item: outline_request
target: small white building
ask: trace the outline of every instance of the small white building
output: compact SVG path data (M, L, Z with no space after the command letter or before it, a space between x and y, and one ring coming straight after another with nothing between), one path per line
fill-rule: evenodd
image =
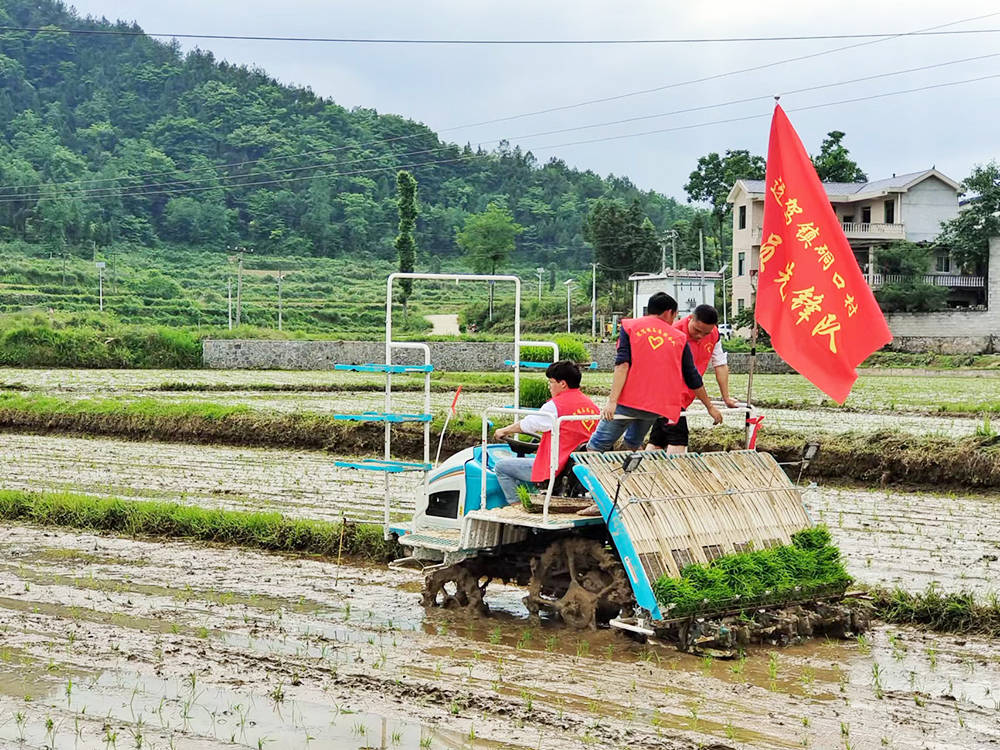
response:
M718 272L703 271L694 271L679 269L677 271L667 270L662 273L643 273L630 275L629 280L633 285L633 317L640 317L646 314L646 306L649 299L655 292L665 292L676 299L678 303L678 318L689 314L700 304L714 305L716 284L721 282L722 274Z

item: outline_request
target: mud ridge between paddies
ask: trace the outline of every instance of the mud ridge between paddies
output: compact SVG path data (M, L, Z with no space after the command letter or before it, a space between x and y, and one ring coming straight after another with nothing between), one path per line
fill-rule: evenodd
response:
M377 423L342 422L325 415L303 412L284 414L263 413L246 407L199 403L173 403L148 399L125 403L111 399L72 401L46 396L7 394L0 398L0 430L48 434L107 436L135 440L328 450L347 455L380 455L383 447L384 425ZM802 475L807 479L841 480L881 485L902 484L916 487L989 489L1000 487L1000 435L977 435L957 439L940 436L922 436L886 430L870 432L817 433L809 438L820 443L820 452ZM804 442L803 434L776 430L763 430L757 448L772 454L781 462L798 462ZM444 456L480 441L482 425L480 417L461 413L449 423L442 450ZM739 429L693 430L691 448L698 451L733 450L742 447L743 432ZM418 459L423 457L423 426L414 422L393 427L393 452L396 457ZM436 447L442 422L439 417L432 425L432 442ZM797 465L787 469L797 473Z

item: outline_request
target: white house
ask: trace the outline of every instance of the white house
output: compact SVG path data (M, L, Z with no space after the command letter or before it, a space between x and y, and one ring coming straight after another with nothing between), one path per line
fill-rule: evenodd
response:
M682 317L692 312L694 308L701 304L714 305L716 284L721 282L722 274L718 272L710 272L692 271L679 269L675 272L669 269L661 273L643 273L630 275L629 280L633 285L633 317L639 317L646 314L646 305L650 296L657 292L666 292L678 301L678 317Z
M873 248L901 240L920 243L933 241L939 233L941 223L956 217L959 211L959 183L933 169L865 183L824 183L827 194L860 266L872 289L895 280L876 273ZM741 180L734 184L727 199L733 206L733 283L732 290L733 310L738 313L750 305L752 298L750 272L758 270L766 186L763 180ZM985 303L985 278L961 274L947 252L941 251L935 261L935 266L923 279L928 283L949 287L948 304L954 307L968 307Z

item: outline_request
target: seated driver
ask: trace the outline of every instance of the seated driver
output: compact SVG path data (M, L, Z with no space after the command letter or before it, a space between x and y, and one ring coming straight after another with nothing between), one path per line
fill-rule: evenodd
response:
M563 360L549 366L545 372L552 398L543 405L538 414L530 414L508 426L496 429L495 438L502 438L519 433L541 434L541 441L534 457L511 457L498 460L495 467L497 479L509 504L519 503L517 488L520 483L535 482L547 482L550 476L551 430L557 416L592 414L596 417L593 421L566 421L559 425L559 451L555 475L562 470L572 452L588 441L600 417L600 410L579 388L582 377L580 369L573 361Z

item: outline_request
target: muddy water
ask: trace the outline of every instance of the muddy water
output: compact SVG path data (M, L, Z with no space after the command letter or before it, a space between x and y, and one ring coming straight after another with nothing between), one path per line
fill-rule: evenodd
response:
M1000 592L1000 499L995 495L938 495L892 491L868 491L825 488L806 492L806 504L814 519L827 524L843 554L849 571L860 583L898 586L911 591L922 591L933 583L945 592L972 591L982 600Z
M551 623L529 624L514 589L500 588L488 597L498 613L486 620L463 621L444 611L425 615L418 606L413 577L377 567L361 568L174 543L164 545L24 528L0 531L4 553L0 573L0 747L24 737L28 746L101 748L152 747L523 748L747 748L984 748L1000 746L1000 653L995 642L933 635L910 629L880 628L862 642L815 641L803 647L751 652L742 662L699 659L654 645L639 645L613 632L575 634Z
M351 413L384 410L384 394L374 391L304 392L280 393L261 391L220 391L190 392L142 391L99 394L90 391L77 390L60 393L61 399L92 399L96 395L113 396L119 403L149 398L167 402L204 403L247 406L256 410L275 413L311 412L320 414ZM815 432L818 428L833 433L854 430L868 431L889 429L918 434L938 434L951 437L960 437L974 434L984 423L977 418L838 411L830 409L786 409L768 408L764 410L766 427L799 432ZM462 411L478 414L488 407L500 407L512 404L512 393L479 393L462 391L457 407ZM408 391L393 394L393 410L421 413L425 409L424 393ZM431 412L437 415L444 414L451 405L454 393L431 393ZM695 409L692 426L697 428L708 427L711 423L701 410ZM724 423L733 427L742 427L742 416L728 414Z
M291 516L333 520L345 515L352 520L381 520L384 506L384 476L333 466L339 456L317 451L238 448L5 434L0 442L0 487L11 489L50 490L170 501L202 506L242 510L278 510ZM390 475L395 511L409 516L420 479L414 474Z
M0 368L0 384L15 384L35 390L50 391L85 391L93 394L148 390L173 382L210 385L243 385L264 384L297 386L363 383L378 384L384 382L380 377L356 373L331 371L231 370L113 370ZM979 371L970 377L968 372L912 371L905 375L887 375L871 370L863 370L844 406L854 409L889 411L924 411L945 404L973 404L994 399L1000 372ZM754 376L755 392L757 399L777 399L819 406L829 403L824 395L801 376L760 374ZM589 372L585 373L584 387L607 389L610 385L610 372ZM746 375L731 375L731 392L738 396L746 392ZM716 386L709 376L708 391L714 394ZM462 373L448 373L459 379Z
M279 511L292 516L336 520L343 514L352 519L381 521L383 504L383 477L333 466L336 457L322 452L138 443L113 440L45 437L7 434L0 445L0 487L157 499L215 508ZM996 497L985 495L939 495L821 488L806 493L806 503L815 520L827 523L845 555L850 572L860 583L899 586L919 592L935 581L944 591L971 590L981 596L1000 591L1000 520ZM407 519L418 491L416 475L402 474L391 476L394 516Z

